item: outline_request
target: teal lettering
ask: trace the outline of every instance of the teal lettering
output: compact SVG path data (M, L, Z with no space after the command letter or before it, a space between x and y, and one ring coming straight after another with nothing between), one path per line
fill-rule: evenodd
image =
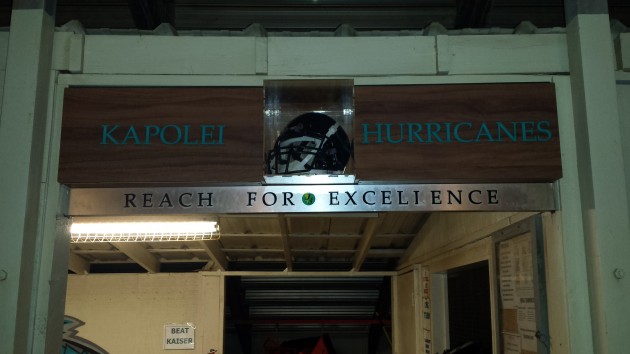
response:
M397 144L402 142L404 138L402 132L403 132L402 125L403 124L399 124L399 136L398 140L396 140L392 139L391 128L392 124L388 123L387 125L386 123L386 130L387 142L393 144Z
M470 129L472 128L472 124L467 122L463 122L455 125L453 133L454 136L456 141L463 143L469 143L473 141L470 139L464 139L460 136L459 129L463 126L467 126L469 130Z
M102 139L100 144L104 145L108 144L108 141L111 141L113 144L118 145L119 143L112 135L112 134L115 130L119 128L119 125L115 125L110 129L109 127L111 126L107 125L102 125Z
M139 145L141 144L140 140L135 129L133 125L131 126L130 126L125 137L122 142L123 145L126 145L128 140L131 139L134 141L134 144Z
M160 132L160 127L159 127L155 125L149 125L145 126L145 145L150 145L151 143L151 138L154 137L158 136Z
M444 124L446 133L446 137L445 142L449 142L448 143L452 142L451 137L451 127L452 123L450 122L445 122Z
M368 144L370 143L369 138L370 135L376 135L377 137L376 141L375 143L379 144L383 143L382 137L382 133L381 128L382 124L379 123L375 124L377 130L376 132L367 130L369 129L369 125L368 123L364 123L363 125L362 123L363 129L363 144Z
M163 144L168 145L173 145L179 143L182 137L182 132L179 126L175 125L167 125L162 128L162 129L160 133L160 139ZM176 138L173 140L167 140L167 131L170 127L172 131L173 130L174 130L176 134Z
M217 144L219 145L223 145L223 135L224 125L218 125L219 134L218 134L219 136Z
M548 121L542 121L538 122L537 127L538 131L543 135L539 135L538 137L538 141L545 142L549 142L552 138L552 134L549 128L550 128L550 122Z
M534 136L534 122L530 121L528 122L522 122L520 123L522 128L522 141L525 142L534 142L538 139Z
M189 139L190 135L190 125L184 125L184 140L183 144L186 145L196 145L198 144L198 140L196 138L194 141L190 141Z
M501 122L497 122L498 133L497 138L499 142L503 141L502 134L503 132L511 141L516 142L517 140L517 123L512 122L512 131L502 123Z
M411 143L415 142L414 137L417 142L423 143L424 141L420 135L418 134L420 133L422 129L422 125L419 123L408 123L408 142Z
M427 142L432 143L434 137L436 142L441 142L443 141L441 137L437 134L440 132L441 128L439 123L428 123L426 124L427 132Z
M196 130L190 125L178 125L172 124L163 126L153 125L136 126L132 125L126 128L123 138L120 125L109 125L105 124L101 126L101 137L100 144L103 145L111 144L116 145L152 145L159 137L159 143L166 145L173 145L177 144L190 145L224 145L224 139L223 137L225 125L220 125L216 126L216 131L214 125L199 125L201 137L197 136Z
M201 125L201 144L204 145L211 145L215 144L214 141L214 137L213 137L215 126L213 125Z
M487 141L493 142L494 140L486 124L484 123L482 123L480 127L477 135L475 141L478 142L480 141L483 136L487 136Z

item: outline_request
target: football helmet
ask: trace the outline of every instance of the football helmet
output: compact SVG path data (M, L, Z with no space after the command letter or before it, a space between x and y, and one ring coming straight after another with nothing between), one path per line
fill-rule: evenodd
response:
M333 173L342 174L352 154L352 146L345 131L333 118L321 113L310 112L301 115L290 121L278 137L273 148L268 152L266 160L267 164L267 173L284 175L289 174L329 174Z

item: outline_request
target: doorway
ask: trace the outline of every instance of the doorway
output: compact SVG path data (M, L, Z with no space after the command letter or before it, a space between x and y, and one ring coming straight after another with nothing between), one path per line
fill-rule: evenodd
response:
M448 293L448 329L450 341L450 349L446 353L471 354L487 354L492 353L491 301L490 296L489 266L487 260L447 271Z
M391 353L391 276L329 276L322 273L318 275L266 276L246 275L225 277L225 316L224 347L226 353L241 354L353 353L380 354Z

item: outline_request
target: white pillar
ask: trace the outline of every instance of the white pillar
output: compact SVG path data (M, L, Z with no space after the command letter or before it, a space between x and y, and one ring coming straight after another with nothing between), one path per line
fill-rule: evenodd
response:
M15 0L12 14L0 120L0 195L3 201L0 205L1 242L0 257L0 353L59 353L60 345L66 277L60 275L67 271L61 266L69 244L59 243L56 235L64 235L63 220L60 224L62 232L57 233L55 217L60 191L56 178L58 148L52 146L59 141L51 138L58 129L58 124L52 124L50 111L54 73L50 70L54 30L54 1L31 2Z
M620 117L618 112L617 95L614 72L614 56L608 14L577 14L568 25L567 32L574 118L577 185L575 190L561 190L561 203L563 207L569 203L579 201L579 207L574 214L562 218L565 225L572 221L581 225L584 236L588 289L571 289L571 284L567 285L568 303L572 302L572 297L589 297L593 348L578 347L574 344L587 341L577 338L571 340L573 353L588 353L613 354L626 352L630 346L630 333L627 328L630 315L630 228L630 214L628 202L628 187L623 165ZM572 337L579 333L574 330L584 326L578 323L569 323ZM569 306L568 313L585 311Z

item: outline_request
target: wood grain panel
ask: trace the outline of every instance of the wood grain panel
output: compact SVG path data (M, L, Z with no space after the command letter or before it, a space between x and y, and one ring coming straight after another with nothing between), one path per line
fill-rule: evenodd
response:
M429 183L516 182L546 182L558 180L562 176L554 84L537 83L533 84L481 84L459 85L387 86L355 86L355 120L354 125L355 171L359 180L396 181L412 181ZM516 129L515 139L510 139L506 131L500 131L499 124ZM390 141L401 141L395 144L388 143L385 128L388 124L390 128ZM440 124L439 133L427 133L427 126L432 124L434 132ZM379 123L382 131L382 142L378 143L377 128ZM458 132L456 140L454 130L461 122ZM484 125L489 129L481 131L480 125Z
M59 173L59 182L69 185L92 185L107 186L137 184L176 184L237 183L260 182L263 174L263 111L262 88L66 88L64 101ZM146 139L146 126L151 126L150 132L155 133L155 127L165 127L169 125L178 126L180 133L173 127L164 129L163 141L170 143L180 141L175 144L164 144L159 135ZM204 145L201 125L215 126L214 136L206 136ZM132 124L135 128L138 138L133 133L125 140L126 132ZM108 125L113 133L104 137L102 125ZM184 144L184 137L185 129L188 129L188 144ZM224 126L221 141L219 131L220 125Z

